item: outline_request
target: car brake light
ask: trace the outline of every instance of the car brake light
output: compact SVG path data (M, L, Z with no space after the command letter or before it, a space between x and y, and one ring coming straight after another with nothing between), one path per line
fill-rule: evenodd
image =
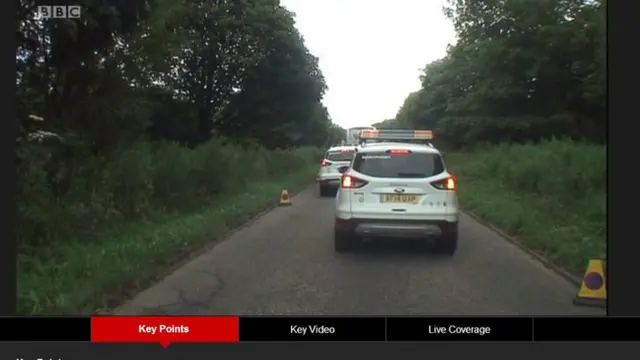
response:
M344 174L341 179L341 187L343 188L347 188L351 189L358 188L362 187L367 184L367 182L350 175L346 174Z
M404 154L408 154L409 152L409 150L403 149L391 149L387 151L388 153L393 155Z
M455 177L451 176L450 177L434 182L431 183L431 185L438 189L442 190L455 191L457 187L457 183Z
M329 165L329 163L327 159L323 159L321 163L321 167L325 167Z

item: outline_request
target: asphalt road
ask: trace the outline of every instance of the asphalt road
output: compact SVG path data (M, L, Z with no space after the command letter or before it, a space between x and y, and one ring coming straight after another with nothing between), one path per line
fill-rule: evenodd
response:
M177 315L500 315L603 315L605 311L573 306L572 301L577 288L498 235L466 215L462 215L460 227L460 246L454 257L430 254L411 244L373 243L353 253L337 254L333 247L333 198L318 198L317 189L313 186L293 197L293 206L277 208L236 232L224 241L179 269L116 310L119 314L142 315L162 314Z

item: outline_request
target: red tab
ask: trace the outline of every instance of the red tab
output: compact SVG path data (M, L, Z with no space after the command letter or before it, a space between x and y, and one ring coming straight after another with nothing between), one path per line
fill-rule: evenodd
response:
M131 343L160 343L164 348L171 343L237 342L239 339L239 317L228 316L210 317L174 317L170 316L158 317L151 317L143 316L139 317L123 316L99 316L91 318L91 342Z

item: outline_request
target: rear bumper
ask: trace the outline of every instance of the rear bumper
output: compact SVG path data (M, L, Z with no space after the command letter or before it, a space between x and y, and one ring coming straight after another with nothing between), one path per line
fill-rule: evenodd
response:
M327 187L335 187L335 188L339 187L340 183L341 175L339 174L337 175L324 175L317 178L317 182L320 186Z
M419 238L440 237L442 232L439 226L430 224L400 224L378 223L372 223L370 224L360 224L355 229L355 234L359 236L368 237L388 237L411 238Z
M335 227L335 231L341 231L350 233L357 236L366 237L376 237L414 239L431 238L438 238L446 235L458 233L458 221L430 220L392 220L370 219L344 219L336 218Z

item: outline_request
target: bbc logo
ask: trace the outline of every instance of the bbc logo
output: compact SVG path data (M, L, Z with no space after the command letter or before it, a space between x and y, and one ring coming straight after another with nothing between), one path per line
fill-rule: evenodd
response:
M38 6L38 14L41 18L45 19L54 18L71 18L69 19L81 18L81 6L75 5L68 5L70 6L62 5L56 5L52 6Z

